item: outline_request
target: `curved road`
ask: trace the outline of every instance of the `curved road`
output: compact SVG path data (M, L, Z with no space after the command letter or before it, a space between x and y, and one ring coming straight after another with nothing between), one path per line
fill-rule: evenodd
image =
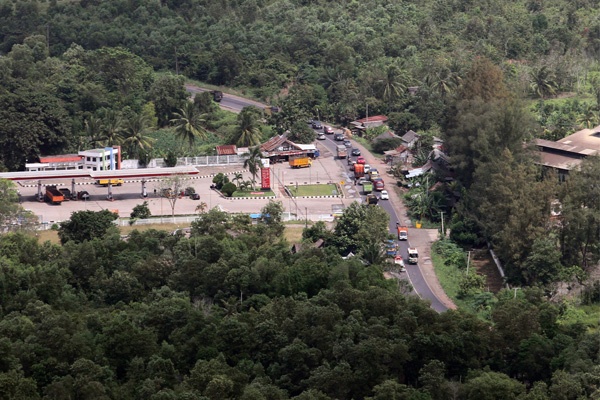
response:
M449 310L440 299L434 293L424 277L418 264L416 265L406 265L406 274L416 293L421 298L431 301L431 307L438 312ZM261 103L236 96L224 93L222 101L220 103L220 107L232 112L239 113L245 106L255 106L263 110L267 105ZM389 230L392 235L397 236L396 225L397 221L404 225L394 209L390 201L380 201L378 204L390 215ZM326 135L327 139L320 142L325 146L335 155L337 145L343 142L335 142L332 135ZM195 94L210 90L191 84L186 84L185 89L192 94L192 98ZM409 241L399 241L399 246L403 259L407 261ZM347 182L353 182L353 172L350 170L346 160L340 160L339 162L348 176ZM359 186L354 188L358 194L361 192L362 188ZM364 201L365 196L360 194L360 200ZM335 133L342 132L336 129Z
M237 96L225 93L223 93L223 98L219 104L221 108L235 113L239 113L244 107L249 106L255 106L262 110L268 105L262 103L247 99ZM198 93L209 91L210 89L200 87L196 85L192 84L184 84L185 88L191 95L193 97Z
M433 309L438 312L442 312L449 309L443 303L435 294L425 279L419 265L410 265L406 264L406 274L416 293L420 298L429 300ZM390 201L379 201L378 206L380 206L390 215L389 228L389 232L395 236L397 235L396 222L403 222L399 217ZM336 151L336 146L343 143L332 140L335 135L326 135L327 140L320 140L321 144L325 146L335 157ZM339 162L348 176L347 183L353 182L353 174L347 163L347 159L339 160ZM410 246L408 241L397 241L403 258L406 261L408 257L408 247ZM355 189L357 193L361 193L362 187L357 185ZM360 201L364 202L365 196L360 194ZM353 160L357 157L351 157ZM336 133L340 132L338 129ZM351 149L348 149L349 153Z

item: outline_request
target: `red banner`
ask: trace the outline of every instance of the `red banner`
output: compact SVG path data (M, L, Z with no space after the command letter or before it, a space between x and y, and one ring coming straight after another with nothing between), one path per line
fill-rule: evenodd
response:
M267 189L267 190L271 188L270 181L270 168L261 168L261 186L262 190Z

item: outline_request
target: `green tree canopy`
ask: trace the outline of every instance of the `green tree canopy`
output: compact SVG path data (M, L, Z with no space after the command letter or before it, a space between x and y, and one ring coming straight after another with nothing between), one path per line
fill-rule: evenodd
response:
M119 217L114 213L108 210L103 210L98 212L90 211L82 211L74 212L69 220L60 223L59 234L60 239L63 244L69 241L79 243L101 237L108 233L116 233L116 227L112 222Z

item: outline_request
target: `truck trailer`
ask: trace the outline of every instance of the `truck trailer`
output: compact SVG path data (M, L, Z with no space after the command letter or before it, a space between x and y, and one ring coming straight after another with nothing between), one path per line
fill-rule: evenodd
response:
M354 165L354 173L355 179L358 179L364 177L365 174L364 169L364 164L358 164L358 163Z
M46 186L46 188L45 197L47 201L53 204L61 204L64 200L64 195L58 190L56 186Z
M109 184L113 185L120 186L124 183L124 180L122 179L112 178L114 179L100 179L96 181L96 184L103 186L108 186Z
M312 162L311 158L307 157L296 157L298 158L293 158L289 159L289 163L290 167L294 168L298 168L311 167L312 163Z

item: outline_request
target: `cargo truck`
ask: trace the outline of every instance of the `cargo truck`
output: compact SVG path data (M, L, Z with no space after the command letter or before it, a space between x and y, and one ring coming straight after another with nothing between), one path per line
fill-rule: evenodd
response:
M312 163L312 162L311 158L307 157L300 157L296 158L289 159L289 163L290 167L294 168L298 168L311 167Z
M417 264L418 262L418 252L416 248L408 248L408 263L411 264Z
M67 188L59 188L61 189L57 189L63 194L64 200L65 201L67 201L71 199L72 198L71 193L71 191Z
M103 186L108 186L109 184L113 185L120 186L124 183L124 180L122 179L100 179L96 181L96 184Z
M358 164L358 163L354 165L354 173L355 179L358 179L364 177L365 173L364 172L364 164Z
M56 186L46 186L46 188L45 197L47 201L53 204L61 204L64 200L64 195L58 190Z
M339 145L335 148L337 148L337 155L338 159L343 159L347 157L348 156L347 149L344 145Z
M404 241L408 240L408 227L404 226L399 226L398 224L397 228L398 240Z

